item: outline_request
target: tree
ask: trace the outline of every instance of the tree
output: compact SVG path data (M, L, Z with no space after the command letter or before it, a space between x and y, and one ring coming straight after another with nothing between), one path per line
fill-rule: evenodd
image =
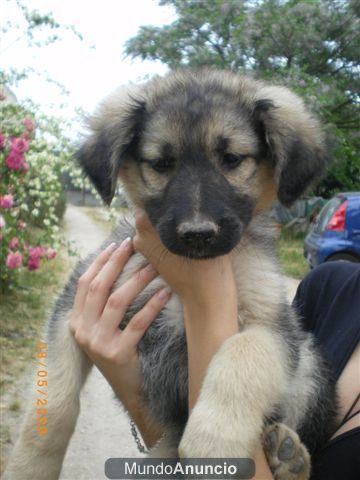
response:
M163 27L143 26L137 35L129 40L125 46L127 55L144 59L160 60L172 69L181 66L213 66L251 74L289 87L298 93L323 120L327 130L333 163L325 180L318 185L314 193L330 196L336 191L358 189L360 184L359 134L357 130L359 125L360 15L359 3L355 0L183 0L161 0L159 5L170 5L174 7L178 17L176 21Z
M17 42L25 40L26 45L28 49L34 47L43 48L58 41L65 32L69 32L80 40L82 40L81 34L71 25L66 25L60 24L56 21L51 13L41 13L37 10L30 9L24 4L23 0L15 0L18 16L18 21L6 21L1 25L0 30L3 42L0 50L0 54L12 48ZM20 70L12 68L0 71L0 83L9 85L16 84L20 81L25 79L30 75L36 74L46 78L47 81L54 83L61 89L63 93L67 93L64 87L60 84L47 76L44 71L40 72L36 72L33 68L24 68ZM10 43L6 43L6 39L11 39Z

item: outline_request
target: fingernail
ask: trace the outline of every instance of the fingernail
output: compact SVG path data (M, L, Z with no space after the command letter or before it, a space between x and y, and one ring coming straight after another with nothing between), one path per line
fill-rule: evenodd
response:
M158 298L162 300L165 300L166 298L170 298L171 294L171 290L167 287L166 287L162 289L157 293Z
M157 273L157 271L153 265L149 264L148 264L145 269L147 271L145 272L152 273Z
M127 237L120 245L119 249L121 249L125 250L129 248L131 244L131 237Z
M114 242L113 242L109 245L108 246L105 250L108 252L112 251L116 247L116 243Z

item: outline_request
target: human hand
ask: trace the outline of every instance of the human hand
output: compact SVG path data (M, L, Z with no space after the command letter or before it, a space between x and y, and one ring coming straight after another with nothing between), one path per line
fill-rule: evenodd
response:
M156 270L150 265L142 269L119 288L110 294L110 290L133 252L131 239L127 239L115 250L115 244L110 245L96 258L84 274L80 277L73 308L69 323L69 327L74 336L75 340L102 372L124 404L135 402L139 392L141 379L138 362L137 346L144 333L169 299L170 295L169 291L162 289L153 296L139 312L134 315L123 331L119 330L119 325L128 307L139 293L157 276Z
M208 260L190 260L173 254L167 250L162 243L159 236L144 213L138 211L135 216L137 232L133 240L135 249L141 252L158 271L174 292L178 294L183 304L184 320L188 350L189 382L189 406L191 410L197 400L202 382L209 363L224 341L238 331L237 309L237 291L233 274L230 255Z
M170 286L172 290L179 295L183 303L196 301L203 308L209 306L214 309L214 302L218 304L227 301L237 302L236 288L231 261L231 254L207 260L187 259L169 252L166 248L144 212L138 210L135 214L137 232L133 240L134 248L145 256L150 263L154 265L160 274Z

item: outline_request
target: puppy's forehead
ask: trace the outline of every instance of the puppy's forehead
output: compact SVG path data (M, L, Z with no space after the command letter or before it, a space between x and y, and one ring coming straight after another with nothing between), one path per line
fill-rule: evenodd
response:
M228 98L215 98L197 97L192 100L176 97L172 101L168 100L153 111L146 125L141 144L142 153L145 157L154 158L163 155L164 145L171 146L174 155L180 155L183 150L193 146L201 146L203 150L211 152L218 150L222 139L226 140L227 149L238 153L249 154L256 152L258 145L258 139L248 113L241 105L231 104Z

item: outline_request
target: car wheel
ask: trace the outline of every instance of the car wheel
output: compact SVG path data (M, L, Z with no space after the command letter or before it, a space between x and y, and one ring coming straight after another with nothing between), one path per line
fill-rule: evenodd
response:
M328 258L327 258L326 262L335 261L348 261L358 263L360 262L360 258L352 254L345 252L341 253L338 253L333 255Z

